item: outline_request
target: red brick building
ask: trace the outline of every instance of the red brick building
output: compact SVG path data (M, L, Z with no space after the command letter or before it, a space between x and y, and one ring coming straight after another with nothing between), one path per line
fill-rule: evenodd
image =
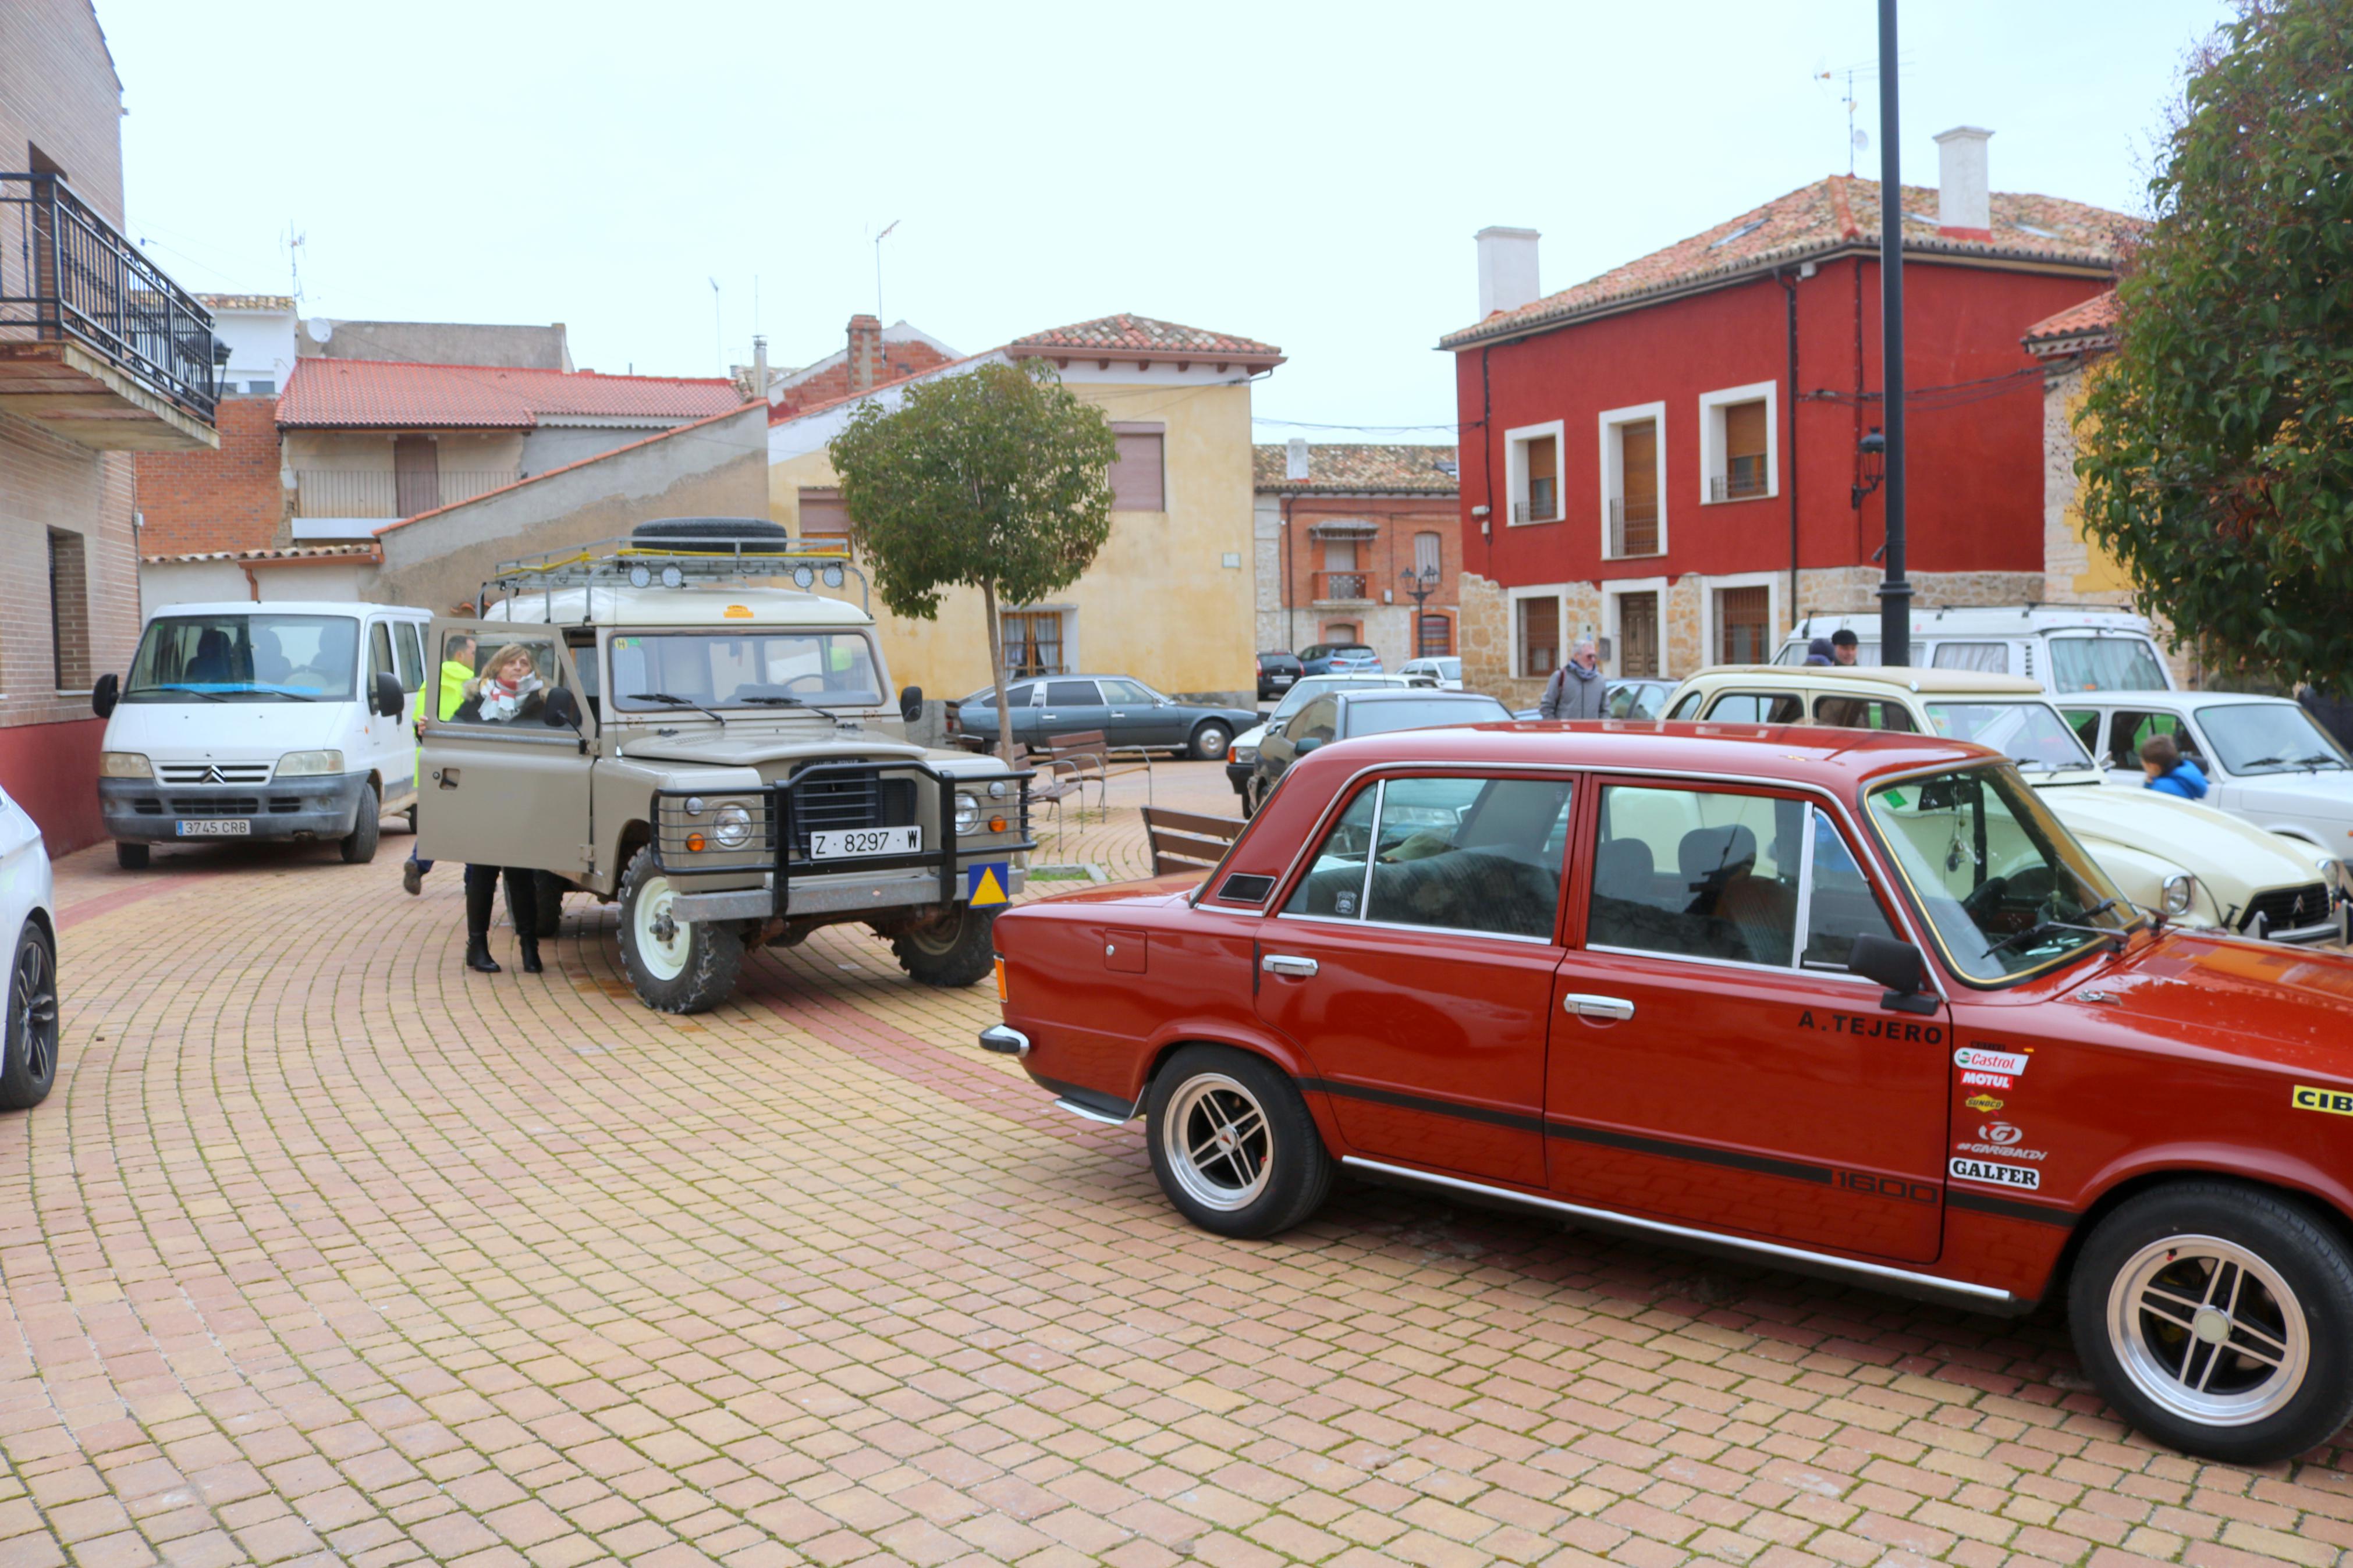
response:
M1389 670L1411 658L1457 652L1457 590L1461 566L1456 450L1452 446L1294 443L1253 447L1258 642L1261 649L1297 650L1322 642L1364 641L1376 648ZM1432 584L1417 624L1408 576Z
M1564 292L1538 294L1533 233L1490 229L1480 236L1482 320L1442 340L1456 357L1464 458L1461 479L1465 677L1496 691L1534 691L1581 631L1607 638L1613 673L1680 676L1704 664L1767 656L1799 615L1874 608L1884 517L1858 445L1880 423L1878 185L1831 176ZM2018 603L2040 596L2044 567L2041 367L2019 342L2028 326L2108 289L2130 218L2076 202L1986 191L1985 132L1965 127L1942 136L1942 188L1905 191L1910 571L1921 605Z
M136 460L142 527L141 550L149 555L265 550L276 543L290 504L282 476L275 396L232 396L222 399L216 414L221 446L216 450L142 453Z

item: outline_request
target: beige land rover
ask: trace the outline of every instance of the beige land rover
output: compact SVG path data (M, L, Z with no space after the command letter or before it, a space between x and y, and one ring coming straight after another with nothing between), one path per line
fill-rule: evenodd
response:
M857 604L813 591L865 580L838 550L805 549L762 519L666 519L579 552L501 564L473 618L435 620L423 735L419 854L540 871L543 912L560 907L543 889L579 890L619 906L619 952L637 994L650 1007L681 1014L709 1009L730 994L747 947L796 944L822 925L859 921L891 939L901 964L918 982L965 986L991 973L993 918L1021 886L1029 849L1027 778L989 755L931 751L908 742L901 715L921 700L913 688L893 703L871 615Z

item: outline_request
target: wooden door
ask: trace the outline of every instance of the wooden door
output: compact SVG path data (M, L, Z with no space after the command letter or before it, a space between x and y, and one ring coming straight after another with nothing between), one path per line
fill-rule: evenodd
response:
M404 519L437 509L440 504L438 444L427 436L397 436L394 442L394 464L396 515Z
M1656 593L1626 594L1619 598L1620 631L1620 676L1626 678L1657 678L1660 672L1658 652L1658 602Z
M1655 421L1643 420L1620 426L1620 486L1623 531L1619 552L1629 556L1657 553L1658 490L1657 486L1657 437Z

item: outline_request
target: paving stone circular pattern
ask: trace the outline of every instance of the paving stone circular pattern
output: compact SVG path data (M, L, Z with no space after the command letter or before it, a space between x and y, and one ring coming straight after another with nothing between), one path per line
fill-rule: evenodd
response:
M974 1040L994 996L912 986L877 940L842 930L753 962L732 1005L692 1020L642 1010L617 969L611 911L573 899L545 972L480 975L462 971L458 867L402 895L396 834L374 866L248 846L165 856L138 875L86 852L59 865L68 1068L47 1104L0 1124L0 1564L288 1562L533 1563L2333 1563L2353 1542L2353 1477L2339 1448L2258 1471L2190 1461L2126 1434L2084 1387L2054 1322L2009 1324L1370 1187L1345 1187L1306 1230L1269 1243L1222 1242L1183 1225L1153 1185L1137 1133L1071 1120ZM1118 805L1062 858L1133 858Z

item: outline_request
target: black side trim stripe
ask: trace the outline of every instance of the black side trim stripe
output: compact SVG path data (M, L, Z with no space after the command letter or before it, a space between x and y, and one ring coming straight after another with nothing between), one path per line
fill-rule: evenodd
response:
M1547 1136L1663 1157L1687 1160L1827 1185L1831 1184L1834 1174L1829 1167L1630 1133L1553 1122L1546 1127Z
M1032 1070L1028 1073L1034 1082L1058 1096L1125 1120L1133 1116L1135 1107L1134 1103L1106 1093L1050 1078Z
M1448 1116L1519 1131L1541 1133L1546 1126L1541 1117L1464 1105L1449 1100L1317 1079L1296 1079L1301 1088L1332 1095L1418 1111Z
M2069 1212L1974 1192L1957 1186L1947 1186L1945 1199L1949 1207L1983 1213L2006 1218L2063 1227L2072 1227L2079 1216Z

